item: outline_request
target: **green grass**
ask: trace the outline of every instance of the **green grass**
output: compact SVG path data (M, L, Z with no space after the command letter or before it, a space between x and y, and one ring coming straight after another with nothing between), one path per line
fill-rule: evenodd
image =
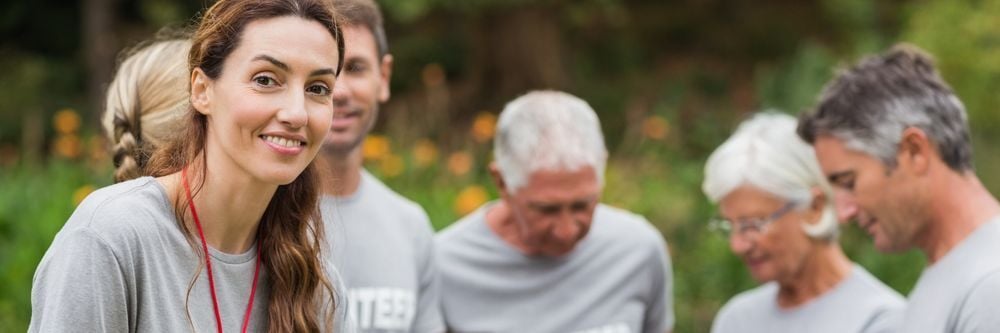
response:
M30 293L33 274L37 265L52 239L75 208L74 192L86 185L97 187L110 183L110 169L93 170L63 161L54 161L44 165L30 165L24 164L9 168L0 169L0 233L0 332L26 331L30 312Z

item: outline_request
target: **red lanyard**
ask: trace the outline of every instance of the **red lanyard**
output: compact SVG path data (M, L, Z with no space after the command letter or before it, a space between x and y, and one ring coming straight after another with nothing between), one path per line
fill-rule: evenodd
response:
M199 233L200 238L205 256L207 271L213 304L213 308L219 333L223 332L221 317L216 293L210 255L199 218L198 217L192 197L185 167L182 171L182 180L191 213ZM251 291L244 318L241 332L247 332L247 330L256 292L261 258L260 249L262 244L258 240L257 249L257 255Z

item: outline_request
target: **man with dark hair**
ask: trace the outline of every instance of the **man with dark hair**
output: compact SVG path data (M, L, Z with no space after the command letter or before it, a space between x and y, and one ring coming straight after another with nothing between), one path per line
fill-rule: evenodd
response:
M798 130L801 137L814 145L821 167L831 183L842 191L840 197L841 219L852 219L873 237L876 248L888 252L898 252L916 247L924 253L929 263L911 293L902 332L1000 332L1000 318L994 311L1000 300L1000 233L1000 205L982 184L974 172L967 116L963 105L937 72L930 57L914 46L900 45L884 54L866 58L856 65L841 72L825 87L815 111L802 116Z
M433 256L433 232L426 213L420 206L394 192L364 169L361 145L377 119L379 103L387 101L390 95L389 85L393 60L388 50L381 12L374 0L334 0L334 5L340 15L345 43L344 71L337 80L333 93L334 119L324 145L323 158L330 167L332 177L325 188L321 206L333 263L341 272L347 288L347 309L359 332L443 332L445 328L439 307L439 297Z

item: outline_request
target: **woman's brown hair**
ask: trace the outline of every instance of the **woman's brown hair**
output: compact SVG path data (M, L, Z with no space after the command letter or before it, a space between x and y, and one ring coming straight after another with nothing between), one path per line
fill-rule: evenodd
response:
M316 332L322 328L331 329L330 315L337 305L333 300L334 291L326 275L320 254L324 233L318 206L320 192L318 171L314 161L291 183L279 186L263 214L258 229L258 244L270 285L268 308L268 332ZM189 72L199 68L211 79L218 79L222 73L224 61L238 46L246 26L256 20L288 16L298 17L322 24L337 41L339 54L336 74L343 68L344 45L336 15L328 0L220 0L206 11L192 37L192 44L189 56ZM203 184L207 166L203 155L206 148L207 117L190 107L187 112L186 133L156 152L149 163L148 170L151 175L159 177L179 172L190 165L189 175L201 178ZM192 243L193 235L186 222L184 210L187 204L182 195L178 195L175 210L179 225ZM327 309L325 325L321 325L320 315L322 307ZM201 248L193 246L199 253Z

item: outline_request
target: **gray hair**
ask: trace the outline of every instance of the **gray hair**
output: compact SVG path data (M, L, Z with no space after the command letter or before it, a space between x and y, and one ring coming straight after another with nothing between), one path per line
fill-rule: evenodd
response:
M865 58L859 64L838 73L837 77L824 88L815 111L802 115L798 131L800 136L812 144L819 135L830 135L842 141L849 148L875 157L891 168L896 167L896 158L903 131L909 127L916 127L925 132L946 164L953 170L960 172L973 170L972 151L966 111L962 103L940 76L934 66L932 58L920 49L907 45L897 45L885 54Z
M604 173L608 154L597 115L587 103L579 98L563 92L553 91L534 91L526 94L508 103L499 116L494 144L494 159L509 191L512 192L526 184L531 173L540 170L575 170L582 167L589 166L595 169L599 183L603 185Z
M819 187L826 196L827 200L818 223L802 225L805 232L813 238L831 240L836 239L839 232L831 188L824 177L816 159L812 147L796 136L796 119L786 114L766 112L757 114L740 125L736 132L713 152L708 159L705 168L705 177L702 188L707 197L714 203L721 201L727 195L741 186L750 185L793 203L800 209L807 208L812 201L812 188Z

